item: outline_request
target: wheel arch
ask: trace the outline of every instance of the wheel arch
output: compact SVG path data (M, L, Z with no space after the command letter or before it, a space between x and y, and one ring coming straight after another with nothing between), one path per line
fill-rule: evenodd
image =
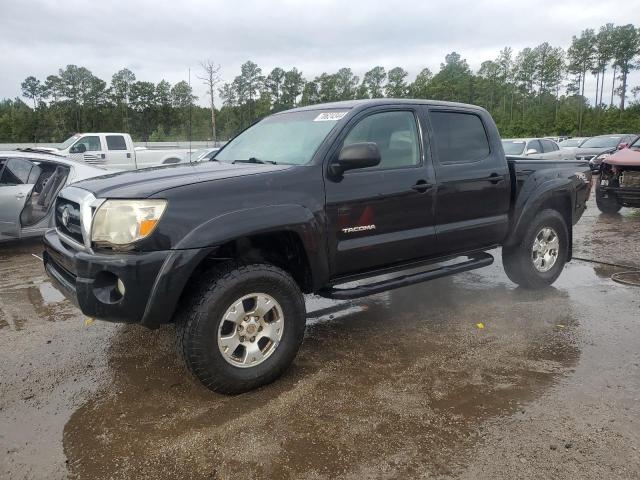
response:
M229 212L214 218L200 225L184 237L174 248L181 249L216 247L219 259L253 260L260 259L264 261L275 258L284 270L291 268L291 264L305 265L308 270L308 279L299 284L304 291L315 291L325 284L329 277L329 270L326 249L326 237L323 220L301 205L283 204L256 207ZM295 261L281 262L283 255Z
M210 256L205 260L216 262L233 260L239 263L265 263L273 265L290 274L304 293L311 293L314 289L314 279L313 269L306 248L298 231L284 229L273 231L243 235L228 241L218 247L214 255Z
M522 205L516 207L514 218L513 227L510 234L505 242L505 246L512 246L518 244L525 232L527 227L537 214L545 209L549 209L557 211L561 214L565 221L569 237L568 254L567 262L572 259L573 222L574 198L568 185L564 182L549 182L548 184L544 184L529 195Z
M303 293L311 293L319 288L316 284L319 279L301 238L295 231L289 230L274 231L240 236L229 240L218 246L198 249L175 250L163 266L156 279L141 323L152 328L171 321L174 314L191 293L193 288L204 272L224 262L236 262L240 264L250 264L263 263L275 266L289 273Z
M206 269L225 261L234 261L242 263L268 263L274 265L290 274L303 292L310 293L318 290L327 283L329 276L328 261L326 251L326 240L321 218L317 218L309 209L299 205L271 205L233 211L210 219L200 225L182 238L179 243L173 246L171 257L166 262L156 280L142 323L151 327L171 321L174 312L188 293L194 280Z

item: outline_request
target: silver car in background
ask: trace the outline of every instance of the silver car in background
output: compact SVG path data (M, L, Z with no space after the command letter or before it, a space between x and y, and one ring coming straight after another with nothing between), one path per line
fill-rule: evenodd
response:
M55 199L58 193L64 186L77 181L110 173L106 169L81 163L64 157L36 150L24 150L20 151L0 151L0 241L43 235L46 230L54 226L54 215Z
M192 151L187 157L187 159L183 161L183 163L188 162L198 162L207 161L211 160L220 149L220 147L209 147Z
M517 139L503 139L502 142L504 151L507 156L528 157L537 159L556 160L563 160L569 158L567 154L561 150L557 143L552 140L544 138L519 138Z
M581 146L584 142L590 138L591 137L571 137L573 138L569 138L562 141L558 144L561 149L568 149L577 148Z
M591 137L574 150L575 160L588 161L593 172L599 171L600 165L605 158L619 150L627 147L636 141L640 137L636 134L608 134Z

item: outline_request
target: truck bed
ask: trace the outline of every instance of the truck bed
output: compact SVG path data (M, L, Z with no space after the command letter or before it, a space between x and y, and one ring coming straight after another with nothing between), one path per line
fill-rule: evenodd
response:
M571 210L573 225L577 222L586 208L586 203L590 194L592 173L588 162L575 160L543 160L512 156L506 156L512 182L512 208L514 213L522 209L523 203L531 196L531 192L552 187L556 184L567 184L568 179L575 189L575 193Z

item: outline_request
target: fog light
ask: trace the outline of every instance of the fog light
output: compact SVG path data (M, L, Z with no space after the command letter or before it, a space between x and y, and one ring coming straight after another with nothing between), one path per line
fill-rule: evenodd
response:
M124 296L125 294L125 286L121 279L118 278L117 283L117 289L120 294L120 295Z

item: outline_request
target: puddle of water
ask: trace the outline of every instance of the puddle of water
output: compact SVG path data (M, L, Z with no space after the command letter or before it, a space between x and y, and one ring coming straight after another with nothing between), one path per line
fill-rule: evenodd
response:
M65 300L64 295L58 290L49 282L44 282L38 285L38 286L42 300L43 306L58 303Z
M41 253L42 248L40 239L21 242L14 242L7 244L0 244L0 270L2 274L0 278L0 328L12 328L19 331L29 324L35 325L53 321L66 320L76 315L77 311L48 280L42 266L42 262L32 255Z
M16 330L22 330L27 324L40 324L44 322L50 322L61 321L77 317L78 313L74 306L50 283L45 281L25 286L18 286L0 293L0 328L11 327Z

